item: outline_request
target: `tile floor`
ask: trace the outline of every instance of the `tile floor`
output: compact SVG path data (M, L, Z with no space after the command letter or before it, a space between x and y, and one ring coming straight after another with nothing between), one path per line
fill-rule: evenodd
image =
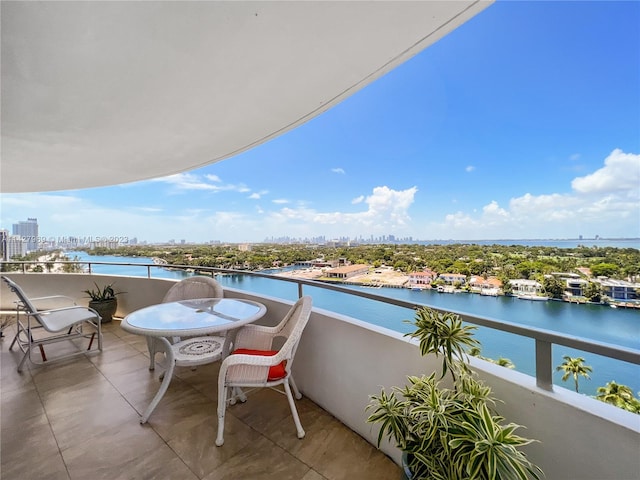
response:
M185 368L177 369L169 390L146 425L139 424L139 416L159 388L158 376L163 370L149 371L146 344L143 338L121 331L118 320L104 326L104 349L102 353L79 357L43 366L28 365L20 375L16 371L18 353L8 351L15 327L9 326L0 342L0 434L0 479L127 479L174 479L178 480L269 479L286 480L399 479L400 469L387 457L307 398L296 402L307 437L298 440L285 396L267 389L252 391L247 402L230 407L227 412L224 447L216 447L214 443L217 429L216 406L218 364L200 366L194 371ZM47 354L53 356L60 344L46 346Z

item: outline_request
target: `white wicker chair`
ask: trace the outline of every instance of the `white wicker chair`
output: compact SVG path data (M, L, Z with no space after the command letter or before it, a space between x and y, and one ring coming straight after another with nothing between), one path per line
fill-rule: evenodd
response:
M43 363L48 361L43 346L47 344L81 338L89 338L88 350L75 350L71 353L57 356L54 360L59 360L81 354L91 350L96 334L98 341L98 350L102 352L101 316L94 310L86 307L75 305L59 308L37 309L34 302L38 300L55 301L63 298L74 304L73 299L58 295L36 298L29 298L19 285L5 275L2 279L16 295L19 299L16 303L16 318L17 332L10 346L10 351L16 344L22 350L23 356L16 370L21 373L26 360L36 363L31 357L31 353L35 346L39 348ZM85 326L90 327L90 333L84 330Z
M203 298L222 298L224 294L222 285L213 278L205 276L192 276L184 279L172 286L165 295L162 301L163 303L184 300Z
M217 447L223 445L224 420L227 403L235 404L236 398L246 402L246 398L240 387L273 387L282 385L286 394L297 431L298 438L303 438L305 434L300 421L291 390L292 387L298 400L302 397L291 375L291 369L299 341L311 314L312 300L310 296L304 296L295 303L281 322L275 328L257 325L247 325L239 330L234 341L234 352L223 360L219 373L218 388L218 432L216 442ZM285 340L279 350L274 350L274 340L281 338Z

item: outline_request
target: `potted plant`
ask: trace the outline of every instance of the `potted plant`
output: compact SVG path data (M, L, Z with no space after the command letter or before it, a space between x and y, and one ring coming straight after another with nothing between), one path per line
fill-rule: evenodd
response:
M441 312L425 307L418 310L412 323L416 328L414 332L406 335L419 340L421 355L433 354L442 358L442 372L419 376L407 376L408 384L404 387L393 387L389 394L383 389L379 395L372 395L367 410L371 412L367 422L381 424L378 436L378 447L385 436L403 451L403 479L424 479L451 480L468 479L539 479L543 472L530 461L519 448L533 441L514 434L520 425L505 422L493 409L496 399L492 397L491 389L476 378L469 367L466 349L476 347L480 344L472 335L476 327L464 325L458 314ZM443 387L443 380L448 374L452 388Z
M91 299L88 306L98 312L102 319L102 323L107 323L112 321L112 318L117 309L117 300L116 296L125 292L114 292L113 283L100 288L94 281L95 289L89 289L82 291Z

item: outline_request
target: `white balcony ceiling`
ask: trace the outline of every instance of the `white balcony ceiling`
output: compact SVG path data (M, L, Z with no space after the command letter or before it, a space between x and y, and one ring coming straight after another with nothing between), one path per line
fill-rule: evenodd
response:
M2 192L53 191L119 184L183 172L221 160L265 142L313 118L413 56L487 7L492 1L288 2L195 1L157 2L1 2L1 120L2 138L0 171Z

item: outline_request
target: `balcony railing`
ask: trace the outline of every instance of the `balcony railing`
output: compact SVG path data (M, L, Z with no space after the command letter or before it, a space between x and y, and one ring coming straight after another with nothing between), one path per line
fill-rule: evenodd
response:
M640 365L640 350L625 347L574 336L570 336L557 332L488 318L461 312L453 311L467 323L529 338L535 340L535 378L538 387L549 391L553 390L553 379L552 345L559 345L638 365ZM193 271L206 274L224 274L247 275L296 284L299 298L304 294L304 286L325 289L374 301L414 310L425 305L343 287L338 285L319 281L277 276L272 274L252 271L188 265L116 262L64 261L55 260L49 262L27 261L15 261L5 262L4 265L19 265L21 273L27 273L30 267L49 264L79 266L83 272L92 274L94 266L138 267L147 269L147 278L153 278L152 273L154 269L167 268L177 270ZM437 310L448 311L437 307L431 307Z

